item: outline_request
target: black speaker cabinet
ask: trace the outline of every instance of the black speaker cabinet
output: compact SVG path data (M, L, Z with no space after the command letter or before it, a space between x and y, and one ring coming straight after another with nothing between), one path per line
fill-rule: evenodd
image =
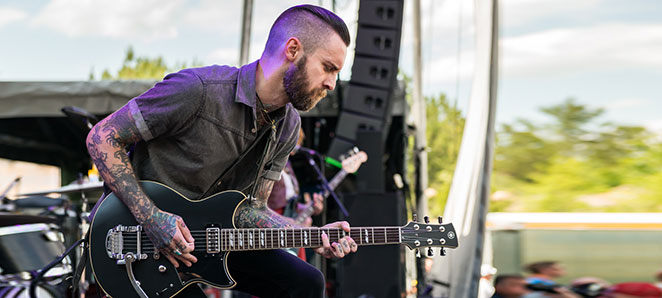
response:
M372 192L379 193L384 192L384 175L385 171L384 156L384 142L382 138L382 131L372 131L358 130L356 134L356 139L355 144L360 150L365 151L368 157L367 161L363 164L361 166L357 173L356 180L357 190L360 192Z
M381 27L400 30L402 23L404 8L403 10L404 1L360 1L358 22L360 26L372 26Z
M336 297L351 298L361 297L390 298L401 298L405 289L405 268L404 255L406 248L400 245L379 245L377 246L361 246L356 253L347 256L338 262L337 276L338 288ZM361 193L344 196L344 202L351 216L347 219L353 227L366 226L403 226L405 217L404 198L398 191L389 193Z
M349 85L346 94L343 98L343 110L351 111L354 112L380 119L385 119L389 116L391 104L390 106L389 92L385 90L381 89L357 86L358 85Z

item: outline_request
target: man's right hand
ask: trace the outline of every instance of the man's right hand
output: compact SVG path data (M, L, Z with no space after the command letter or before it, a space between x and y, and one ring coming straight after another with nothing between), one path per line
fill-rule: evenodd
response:
M180 216L157 209L141 224L154 246L159 249L160 253L164 256L178 269L180 261L189 268L193 263L197 262L197 258L190 253L194 251L194 239Z

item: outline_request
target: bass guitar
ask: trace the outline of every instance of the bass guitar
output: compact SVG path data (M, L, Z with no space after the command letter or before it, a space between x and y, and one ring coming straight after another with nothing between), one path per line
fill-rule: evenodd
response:
M349 234L360 245L404 244L411 249L426 247L457 247L458 243L453 225L449 223L439 225L413 222L401 227L352 227L349 233L337 228L235 228L233 217L241 204L247 204L247 197L239 191L224 191L198 201L190 200L164 184L148 181L140 181L141 187L160 209L179 215L183 218L195 239L195 249L193 253L199 260L190 267L182 266L176 268L164 257L159 254L125 205L112 193L101 203L91 223L89 238L90 265L98 284L107 295L120 298L131 297L172 297L188 286L199 283L222 289L233 288L236 284L228 270L227 261L233 251L242 251L322 246L321 233L326 233L332 243Z

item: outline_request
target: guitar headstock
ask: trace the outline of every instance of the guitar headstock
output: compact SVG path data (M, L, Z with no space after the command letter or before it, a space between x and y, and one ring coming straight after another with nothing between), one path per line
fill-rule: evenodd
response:
M353 173L357 171L363 163L367 161L367 155L364 151L360 151L355 147L346 154L341 156L342 169L349 173Z
M410 249L416 249L418 255L418 249L428 247L428 253L431 257L432 251L431 247L441 247L441 255L445 255L444 248L454 248L458 247L458 242L457 235L453 226L452 223L441 224L441 217L439 217L440 224L430 224L426 215L425 219L425 223L411 222L401 228L401 242Z

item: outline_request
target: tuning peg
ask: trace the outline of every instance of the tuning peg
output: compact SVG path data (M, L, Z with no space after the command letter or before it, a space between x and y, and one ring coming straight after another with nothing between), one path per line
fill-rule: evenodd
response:
M415 213L413 213L412 216L414 222L418 221L417 220L417 214Z
M446 253L445 248L442 247L440 250L440 256L446 256Z
M430 257L432 257L434 254L433 249L430 247L428 247L427 255Z
M427 225L429 222L429 218L426 214L426 216L424 216L424 221Z
M417 248L415 250L415 254L417 258L421 258L420 250Z
M352 152L356 154L357 153L359 153L359 150L356 146L352 148Z
M438 220L439 224L442 224L442 216L438 216Z

